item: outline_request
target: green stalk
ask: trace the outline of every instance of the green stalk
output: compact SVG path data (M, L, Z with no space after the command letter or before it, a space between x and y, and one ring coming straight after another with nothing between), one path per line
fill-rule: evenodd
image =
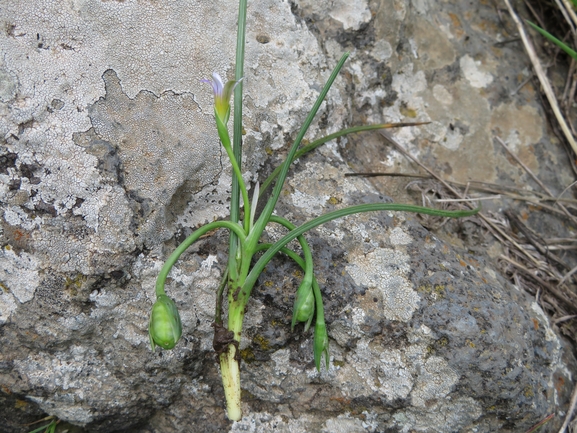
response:
M234 293L237 288L237 283L232 281L232 286L229 287L228 298L229 303L228 318L228 330L232 332L232 336L234 341L229 343L224 352L219 355L221 371L226 402L228 418L233 421L239 421L242 417L242 411L240 405L241 400L240 377L240 358L239 347L245 310L245 304L241 303L238 299L234 299Z
M353 127L341 130L316 140L309 144L301 148L296 152L289 165L297 159L306 154L314 150L329 141L349 134L366 131L398 127L417 126L430 123L431 122L403 122L401 123L380 124L372 125L365 125ZM265 191L273 182L282 170L283 165L287 163L288 159L280 165L276 167L276 168L260 187L259 197L262 196Z
M220 354L221 372L227 407L227 412L229 419L239 421L243 415L240 405L240 367L237 354L238 347L230 343L225 353ZM242 104L243 84L241 80L236 86L234 92L233 141L231 162L235 162L240 166L242 159ZM247 4L247 0L239 0L235 72L235 79L237 83L244 76L244 62ZM239 244L237 236L231 231L229 242L228 273L230 283L238 281L239 275L239 266L242 262L242 254L240 263L238 263L239 251ZM240 217L240 182L234 175L232 179L230 217L232 222L238 222ZM243 193L243 199L245 203L245 224L250 221L250 213L246 212L247 206L250 206L248 200ZM229 330L231 330L231 316L233 312L229 304ZM229 300L233 288L229 287ZM244 245L245 241L242 236L241 240ZM239 324L242 326L242 317ZM239 338L235 341L240 341L240 329ZM246 253L241 250L241 254Z
M199 228L185 239L173 252L165 262L158 276L156 284L156 296L165 295L164 287L167 276L174 265L184 251L203 235L212 230L219 228L226 228L237 235L243 242L246 236L244 233L243 229L239 224L228 221L215 221Z
M257 262L253 267L247 277L239 294L239 298L248 300L251 292L258 277L268 263L277 252L289 242L308 231L324 223L349 215L359 213L379 211L400 211L426 214L436 216L456 218L471 216L479 212L481 207L467 211L447 211L427 208L419 206L391 203L373 203L353 206L322 215L296 228L275 243Z
M230 140L226 126L222 122L218 115L215 115L218 133L221 141L231 162L234 174L233 179L235 178L243 198L245 212L244 225L245 233L249 233L250 223L250 200L249 202L246 186L243 179L239 164L233 152L231 145ZM233 221L238 223L238 218L237 221Z
M300 321L306 322L305 327L305 332L308 331L310 324L311 324L314 310L314 305L310 313L311 314L307 320L299 319L299 310L304 307L303 314L309 314L308 307L305 307L307 297L314 296L312 293L313 267L313 260L310 248L303 235L302 235L297 238L302 247L305 260L305 275L297 291L293 308L293 316L291 324L291 330L293 330L296 323ZM285 219L281 217L272 215L269 221L280 224L290 230L294 230L296 226Z
M242 159L242 105L243 83L241 80L236 86L234 90L233 129L233 150L234 158L240 166ZM240 0L239 4L235 69L235 79L237 82L243 77L244 64L245 41L247 6L247 0ZM238 222L240 217L240 197L239 184L234 175L232 179L231 192L230 219L233 222ZM229 274L231 279L235 279L238 273L237 256L238 244L238 240L234 232L231 232L229 240Z

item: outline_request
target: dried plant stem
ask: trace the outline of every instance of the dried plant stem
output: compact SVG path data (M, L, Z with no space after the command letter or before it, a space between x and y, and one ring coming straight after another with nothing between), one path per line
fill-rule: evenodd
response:
M565 433L566 430L572 417L574 411L577 404L577 386L576 386L573 391L571 398L569 409L566 416L563 424L558 433Z
M573 268L568 272L567 272L559 282L557 286L559 287L565 283L571 276L577 272L577 266Z
M572 312L577 312L577 307L575 307L575 299L572 300L568 299L566 295L556 287L536 275L524 266L516 261L504 255L500 255L500 258L513 266L521 272L538 283L543 287L548 289L552 295L564 303L567 309Z
M568 10L570 10L573 8L569 3L567 0L555 0L556 3L558 7L565 19L571 30L571 33L575 34L575 27L574 23L569 15Z
M552 192L547 188L535 174L531 171L529 167L524 164L517 155L510 150L500 137L496 136L497 142L502 145L502 146L517 162L537 183L545 192L551 196L553 196ZM577 224L577 218L570 213L562 204L558 203L557 204L562 210L565 215L570 218L573 222Z
M464 198L460 193L447 182L441 178L417 159L404 149L404 147L394 139L386 132L382 130L378 132L400 152L406 157L415 163L437 180L456 196L459 197ZM480 211L477 215L483 220L489 230L498 238L495 234L496 231L500 236L514 245L531 261L539 268L540 263L531 255L527 252L513 239L493 223Z
M471 198L449 199L438 199L434 201L438 203L453 202L472 202L486 200L491 200L500 199L502 195L497 195L493 196L481 197ZM466 192L462 195L467 196Z
M502 195L506 195L509 198L521 201L525 201L531 204L542 207L557 214L564 215L564 213L553 207L543 204L544 201L550 201L555 203L560 201L570 206L577 205L577 200L562 197L564 193L577 183L576 181L565 188L563 192L556 197L540 193L537 191L531 191L519 188L472 180L465 183L454 181L446 181L449 185L465 188L468 184L471 189ZM410 173L388 172L358 172L354 173L345 173L344 176L349 177L357 176L370 177L388 176L395 177L406 177L422 179L433 179L433 176Z
M571 27L573 33L575 36L576 30L575 26L577 25L577 15L575 12L574 7L570 2L569 0L562 0L563 3L565 7L566 12L570 15L571 19L571 20L567 19L568 22Z
M577 155L577 144L561 112L556 98L552 88L541 65L541 63L525 30L521 21L511 5L510 0L504 0L511 16L517 27L525 48L534 68L546 96L560 126L574 153Z

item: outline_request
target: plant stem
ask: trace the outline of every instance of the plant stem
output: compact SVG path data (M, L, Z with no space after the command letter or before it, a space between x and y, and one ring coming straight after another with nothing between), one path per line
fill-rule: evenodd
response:
M242 160L242 105L243 83L241 80L236 86L234 90L233 133L233 149L234 159L240 164ZM247 0L240 0L239 5L237 37L235 68L235 81L239 81L243 77L244 65L245 40L247 8ZM238 240L234 232L230 232L229 245L228 271L232 280L238 275L238 267L236 261L238 246ZM239 184L236 178L233 175L231 190L230 219L233 222L238 222L240 217L239 203L240 199Z
M229 344L227 351L219 355L221 374L225 395L228 418L233 421L239 421L242 417L242 410L240 405L241 401L240 376L240 367L238 359L237 348L235 344Z
M227 128L216 114L215 116L218 133L223 146L226 151L232 166L234 174L233 179L236 178L239 188L243 198L245 212L244 221L244 227L245 233L248 233L250 226L250 203L245 183L244 182L239 164L234 155ZM237 221L233 221L238 223L238 218Z
M240 360L239 345L241 337L242 327L244 317L245 303L234 299L235 281L233 286L229 288L228 298L229 302L228 321L228 329L232 334L232 341L229 341L224 352L219 355L221 369L221 373L225 395L227 410L227 415L230 420L237 421L241 419L242 415L242 410L240 406L241 399L240 376Z

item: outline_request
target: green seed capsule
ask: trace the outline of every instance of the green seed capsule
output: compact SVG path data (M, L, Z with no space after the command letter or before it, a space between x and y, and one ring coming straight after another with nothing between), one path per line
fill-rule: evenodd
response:
M181 321L178 310L174 301L166 295L159 295L152 309L149 325L149 333L151 345L153 350L155 349L155 344L165 349L172 349L180 338L182 333L182 328Z
M314 311L314 295L311 289L302 303L300 303L296 312L296 320L299 322L305 322L309 320Z
M293 308L293 317L291 325L291 329L294 329L295 324L298 322L306 322L305 327L305 333L308 329L313 319L315 304L314 295L311 287L311 283L305 279L301 283L297 291Z
M322 359L322 355L324 354L326 363L326 369L329 370L330 365L329 342L325 324L316 322L314 330L314 336L313 349L315 364L318 371L320 371L320 367Z

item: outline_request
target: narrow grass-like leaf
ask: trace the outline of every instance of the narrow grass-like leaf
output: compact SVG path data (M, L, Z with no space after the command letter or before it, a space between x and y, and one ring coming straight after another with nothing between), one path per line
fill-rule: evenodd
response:
M530 21L526 20L527 23L534 29L549 40L554 43L566 52L570 56L577 61L577 52L545 30Z
M305 154L314 150L329 141L349 134L366 131L399 127L413 126L417 126L430 123L431 122L417 122L411 123L404 122L402 123L391 123L385 124L365 125L353 127L341 130L316 140L309 144L299 149L295 154L290 162L290 164ZM259 198L277 177L286 161L274 170L261 186Z
M479 212L481 207L467 211L447 211L411 205L392 203L373 203L353 206L327 213L305 223L290 232L278 241L269 249L265 253L256 263L248 275L240 292L239 296L247 301L258 277L275 254L290 241L312 229L327 222L350 215L359 213L379 211L401 211L426 214L436 216L456 218L471 216Z
M234 89L233 130L233 144L232 151L237 162L240 166L242 159L242 103L243 83L241 80ZM247 0L239 0L239 7L236 50L235 69L235 81L243 79L244 69L245 37L246 31ZM240 187L238 181L234 175L232 179L231 191L230 220L235 223L239 221L240 215ZM237 267L235 263L237 254L238 242L235 232L231 232L229 240L229 271L232 278L236 277Z
M307 131L310 126L333 83L349 55L348 52L343 55L331 74L325 85L316 100L292 146L286 158L287 161L293 161L298 148ZM254 247L258 241L275 208L290 166L290 164L282 164L282 168L280 172L272 194L268 201L251 234Z
M48 424L33 430L27 433L33 433L46 432L53 433L55 430L57 423L55 420Z

